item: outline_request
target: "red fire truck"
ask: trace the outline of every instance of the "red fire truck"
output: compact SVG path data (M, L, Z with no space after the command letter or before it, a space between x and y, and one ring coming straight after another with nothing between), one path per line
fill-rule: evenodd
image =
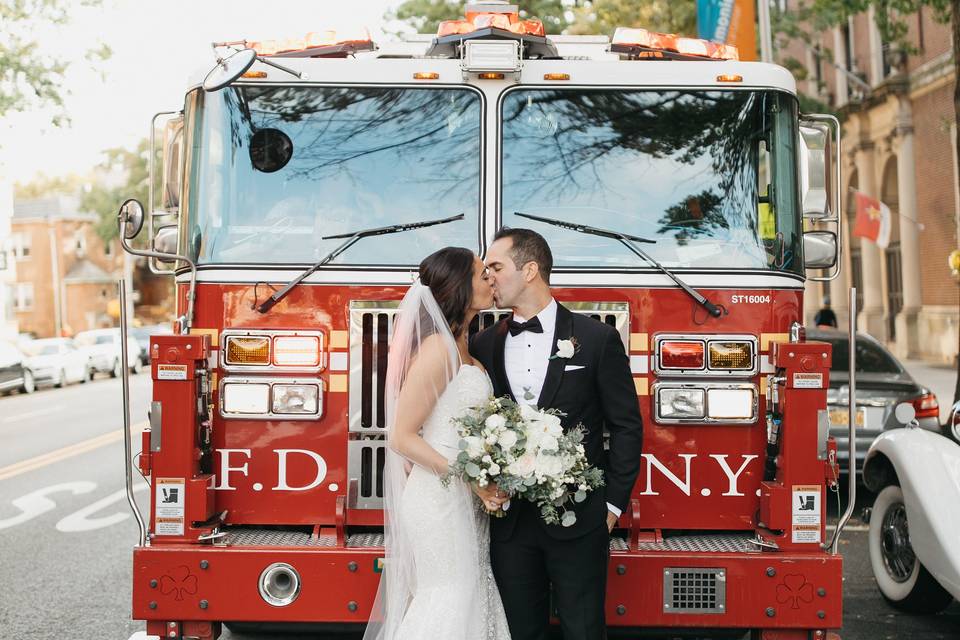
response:
M645 427L640 476L611 541L607 613L609 627L694 633L750 631L759 639L820 639L841 626L842 560L826 526L826 497L840 475L825 410L831 355L829 345L805 341L802 323L804 281L837 273L839 126L831 117L800 115L793 77L778 65L739 62L730 46L634 29L618 29L614 37L546 35L539 21L521 19L515 7L492 2L469 7L464 20L443 23L438 34L376 44L368 36L318 32L293 41L219 43L216 67L188 88L182 110L155 117L152 136L159 161L147 206L128 200L119 211L124 246L175 277L178 307L175 335L151 338L153 401L137 464L153 490L133 558L133 616L159 637L213 639L231 627L363 628L384 566L381 510L386 359L394 314L422 258L443 245L466 246L481 255L500 226L530 226L548 238L554 254L553 295L572 310L616 327L627 349ZM150 249L130 244L147 221ZM491 325L504 311L490 309L472 330Z

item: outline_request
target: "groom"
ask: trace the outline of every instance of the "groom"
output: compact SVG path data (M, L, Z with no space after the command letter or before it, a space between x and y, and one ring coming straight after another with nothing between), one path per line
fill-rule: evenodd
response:
M564 640L589 640L606 638L604 610L610 532L628 503L641 458L642 423L628 359L619 335L612 327L585 316L576 315L554 300L550 291L551 251L544 238L532 230L505 228L498 232L485 258L498 307L513 309L513 314L472 338L470 352L485 366L492 378L496 396L508 395L518 402L561 411L564 429L582 424L585 430L584 445L589 464L604 470L606 486L588 494L587 500L574 506L577 522L571 527L544 524L535 505L514 499L504 517L491 519L491 559L513 640L541 640L547 636L551 584L554 592ZM572 341L575 352L567 358L569 343L558 354L558 342ZM610 431L609 452L603 446L603 427Z

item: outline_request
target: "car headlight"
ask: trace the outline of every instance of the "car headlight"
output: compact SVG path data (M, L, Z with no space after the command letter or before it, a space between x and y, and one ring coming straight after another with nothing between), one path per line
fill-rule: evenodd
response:
M658 391L659 417L673 419L682 419L687 418L692 419L703 418L705 414L705 395L703 389L665 388Z
M274 384L273 389L272 410L273 414L310 414L315 415L319 413L319 386L315 384Z

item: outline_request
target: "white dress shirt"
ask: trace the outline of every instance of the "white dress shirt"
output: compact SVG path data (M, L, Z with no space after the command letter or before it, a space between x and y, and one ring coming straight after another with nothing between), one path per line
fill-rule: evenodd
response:
M542 333L525 331L515 336L507 333L504 348L504 367L511 391L518 403L536 406L542 390L551 356L556 331L557 303L552 297L547 306L535 314L543 329ZM608 510L619 517L622 511L607 502ZM518 322L527 322L527 318L514 314L513 319Z

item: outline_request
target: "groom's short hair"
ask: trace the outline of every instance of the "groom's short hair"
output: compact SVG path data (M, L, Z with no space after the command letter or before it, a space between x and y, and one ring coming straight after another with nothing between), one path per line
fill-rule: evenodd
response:
M545 283L549 285L553 262L552 252L543 236L532 230L524 228L518 228L502 227L494 237L494 241L505 238L511 239L512 245L510 252L510 256L517 269L529 262L536 262L541 276Z

